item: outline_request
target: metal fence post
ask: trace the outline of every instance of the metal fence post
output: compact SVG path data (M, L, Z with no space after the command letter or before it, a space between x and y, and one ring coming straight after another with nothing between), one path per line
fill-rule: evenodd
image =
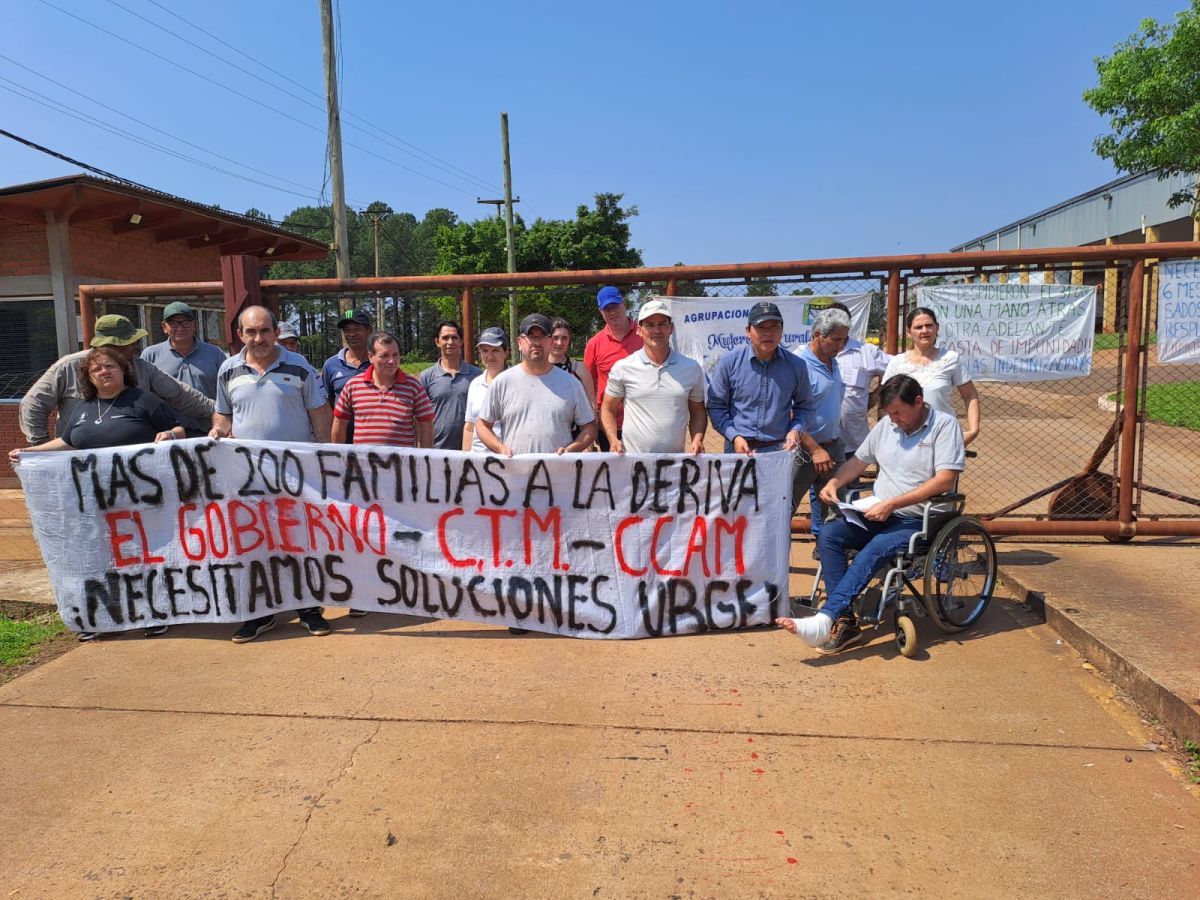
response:
M900 273L899 268L891 268L888 273L886 352L892 355L897 354L899 345Z
M461 307L463 331L463 356L466 361L473 364L475 360L474 310L473 305L473 293L471 288L466 287L461 290Z
M1119 455L1118 517L1122 536L1136 534L1133 518L1133 503L1135 460L1139 422L1139 382L1143 349L1142 334L1144 295L1144 261L1139 258L1134 261L1130 277L1127 324L1128 334L1127 350L1124 365L1122 391L1122 422Z

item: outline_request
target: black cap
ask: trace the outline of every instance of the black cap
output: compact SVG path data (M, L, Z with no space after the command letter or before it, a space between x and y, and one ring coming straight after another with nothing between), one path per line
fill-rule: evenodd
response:
M338 322L338 327L343 328L350 324L357 324L362 325L370 329L374 329L374 319L372 315L365 310L348 310Z
M783 317L778 306L775 303L767 301L760 301L750 308L748 315L748 326L756 326L763 322L775 320L783 323Z
M546 336L550 335L553 331L551 320L545 315L541 313L531 313L523 318L520 324L519 334L524 335L528 335L529 331L535 328L541 329Z

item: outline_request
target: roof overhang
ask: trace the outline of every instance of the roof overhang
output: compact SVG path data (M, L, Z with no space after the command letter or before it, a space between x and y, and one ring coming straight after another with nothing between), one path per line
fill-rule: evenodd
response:
M84 175L77 175L58 179L0 188L0 216L44 225L48 211L59 220L73 225L96 221L108 223L115 235L139 232L151 234L156 242L174 242L192 250L215 247L223 254L244 254L258 256L263 262L316 260L328 258L329 248L326 243L279 228L261 221L137 186Z

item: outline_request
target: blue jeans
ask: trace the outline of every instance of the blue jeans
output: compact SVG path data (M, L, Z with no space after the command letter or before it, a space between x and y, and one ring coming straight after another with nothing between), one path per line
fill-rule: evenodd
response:
M883 523L867 521L868 529L863 529L840 518L825 523L818 540L818 545L827 599L821 611L835 620L848 612L852 601L867 585L875 571L885 562L890 561L898 551L907 548L911 536L921 530L922 519L892 515ZM847 552L850 548L858 551L852 563L847 564Z
M821 447L829 453L834 463L833 468L826 475L818 475L810 462L806 465L802 474L805 479L811 478L810 485L807 490L810 504L810 531L815 539L819 538L820 531L825 518L829 513L829 508L818 498L818 493L852 454L846 454L841 439L836 438L830 441L821 443Z

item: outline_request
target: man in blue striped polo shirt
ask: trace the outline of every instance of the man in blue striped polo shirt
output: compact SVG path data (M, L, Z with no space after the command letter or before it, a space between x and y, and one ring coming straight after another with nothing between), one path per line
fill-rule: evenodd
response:
M250 306L238 318L238 333L244 344L242 351L227 360L218 372L217 395L211 437L292 442L328 442L330 437L331 411L317 385L315 373L303 358L278 345L278 321L272 312L262 306ZM269 615L244 622L231 639L236 643L249 642L274 627L274 615ZM300 621L313 635L322 636L331 632L319 606L298 610Z

